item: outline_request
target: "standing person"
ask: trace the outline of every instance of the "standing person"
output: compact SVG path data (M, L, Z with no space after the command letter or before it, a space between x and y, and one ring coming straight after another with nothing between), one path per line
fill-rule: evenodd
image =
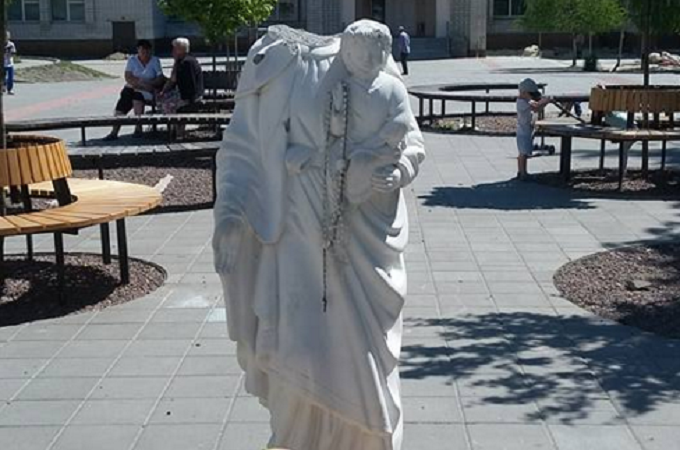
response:
M186 113L197 111L204 94L204 86L203 73L200 64L194 56L190 54L190 42L188 38L180 37L172 41L172 54L175 61L171 77L166 84L163 90L163 94L169 92L174 88L178 89L180 96L177 112Z
M15 44L11 40L11 35L9 31L7 31L6 36L6 40L4 53L5 87L6 92L10 95L14 95L14 90L13 92L14 84L14 57L17 52Z
M403 189L413 181L425 156L423 139L410 107L407 91L392 58L392 36L387 26L363 19L347 27L341 38L317 36L284 27L274 27L252 47L236 95L237 106L217 157L218 170L214 236L215 264L223 282L230 338L237 342L238 362L245 371L245 388L269 409L272 435L268 447L298 450L401 450L404 418L400 394L399 363L402 333L402 316L407 284L403 253L410 233Z
M126 84L121 93L115 109L115 115L127 115L132 109L137 116L144 114L145 103L154 99L156 91L161 88L165 80L160 59L152 55L152 43L147 40L140 40L137 44L137 54L129 57L125 70L125 78ZM121 126L115 126L111 132L103 139L109 141L117 139ZM142 127L137 125L133 137L140 137L142 133Z
M399 32L398 41L400 53L400 60L402 65L403 75L409 75L408 65L408 61L411 51L411 40L409 35L403 26L399 26Z
M518 168L517 179L523 181L529 178L527 167L528 160L531 156L533 151L534 119L533 114L545 108L552 100L550 97L541 98L540 89L534 80L528 78L519 83L519 93L517 101L517 130L516 137L518 149Z

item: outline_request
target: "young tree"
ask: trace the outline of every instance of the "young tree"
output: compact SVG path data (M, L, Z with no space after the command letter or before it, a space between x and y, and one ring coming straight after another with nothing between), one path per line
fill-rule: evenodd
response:
M644 84L649 85L649 57L652 37L659 34L680 32L680 0L629 0L627 5L628 7L628 13L631 21L642 34L642 63L644 74Z
M236 33L240 27L259 23L267 19L271 14L276 4L276 0L158 0L158 4L165 13L175 16L196 24L200 27L205 37L213 48L213 62L216 66L214 50L217 44L225 41Z
M525 0L525 11L519 20L519 26L525 30L538 33L539 39L539 47L542 51L542 34L546 32L555 31L559 29L559 18L558 13L560 0Z
M568 33L572 35L573 54L573 66L577 61L577 41L579 36L589 36L589 50L592 55L592 35L599 33L606 32L619 27L625 19L625 13L618 0L526 0L526 12L520 23L526 29L534 31L552 31Z
M576 53L576 44L578 36L588 36L589 50L589 54L593 54L592 43L593 34L607 32L620 27L625 20L625 12L618 0L560 0L559 16L560 28L562 31L571 33L573 37L573 41L574 53ZM574 65L577 63L574 58Z
M201 29L205 37L212 47L212 60L213 72L217 72L217 44L223 42L227 42L229 37L235 36L240 27L259 23L265 20L271 15L277 0L157 0L160 7L165 13L181 18L186 21L197 24Z

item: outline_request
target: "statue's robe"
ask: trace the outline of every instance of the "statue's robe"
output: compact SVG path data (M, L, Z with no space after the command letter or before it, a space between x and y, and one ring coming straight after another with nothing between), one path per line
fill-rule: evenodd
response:
M218 155L218 198L215 208L216 234L228 217L243 217L247 228L233 272L220 274L223 281L230 338L238 343L238 360L246 374L246 390L257 397L271 412L272 437L269 446L298 450L398 450L401 445L403 421L401 409L398 366L402 331L402 309L407 288L403 254L409 234L406 207L401 189L389 194L376 194L345 211L346 230L345 263L329 256L326 278L323 273L323 165L327 134L323 115L328 105L328 92L347 74L338 55L339 39L331 39L318 46L306 46L281 38L275 28L253 46L244 69L236 97L236 108ZM407 183L413 179L424 156L423 141L407 100L399 106L402 118L406 114L408 131L400 146L402 153L399 163ZM311 158L304 171L292 175L287 168L286 155L294 149L309 149ZM328 281L328 309L323 308L324 278Z

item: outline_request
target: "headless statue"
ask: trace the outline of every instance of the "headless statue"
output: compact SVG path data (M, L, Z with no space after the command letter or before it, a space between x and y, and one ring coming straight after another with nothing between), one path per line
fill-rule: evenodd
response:
M391 55L392 41L388 27L364 19L349 26L340 37L322 37L280 26L274 27L252 47L239 84L234 115L218 155L218 198L215 207L214 262L223 282L230 338L237 342L239 363L246 374L246 389L270 411L272 434L268 447L295 450L400 450L403 426L398 365L402 332L402 310L407 289L403 255L409 232L403 189L413 181L425 156L423 140L411 110L408 95Z

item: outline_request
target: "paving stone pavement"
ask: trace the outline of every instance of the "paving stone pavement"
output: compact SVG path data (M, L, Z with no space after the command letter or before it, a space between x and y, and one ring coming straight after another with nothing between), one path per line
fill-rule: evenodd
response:
M560 190L508 181L514 174L514 139L426 134L428 159L408 196L411 218L411 242L406 256L410 273L402 367L406 431L404 450L516 450L532 449L669 450L680 443L680 342L661 338L595 317L562 299L551 281L555 270L568 261L608 248L660 239L676 239L679 203L670 201L621 201L573 195ZM212 270L210 240L212 221L210 210L186 213L150 215L129 220L130 251L134 256L161 264L169 273L167 285L143 299L98 312L0 328L0 449L15 450L195 450L250 450L263 448L268 436L267 412L244 392L233 344L228 340L220 285ZM463 77L500 76L516 66L499 58L493 71L485 61L458 61ZM99 251L98 234L94 229L65 240L69 251ZM440 81L448 77L454 62L420 63L428 78L436 68ZM577 141L577 166L596 165L588 141ZM545 157L530 161L534 171L555 170L557 157ZM36 241L39 250L52 251L49 236ZM10 250L22 251L23 241L14 238L7 243ZM584 87L593 80L582 76L579 81Z

